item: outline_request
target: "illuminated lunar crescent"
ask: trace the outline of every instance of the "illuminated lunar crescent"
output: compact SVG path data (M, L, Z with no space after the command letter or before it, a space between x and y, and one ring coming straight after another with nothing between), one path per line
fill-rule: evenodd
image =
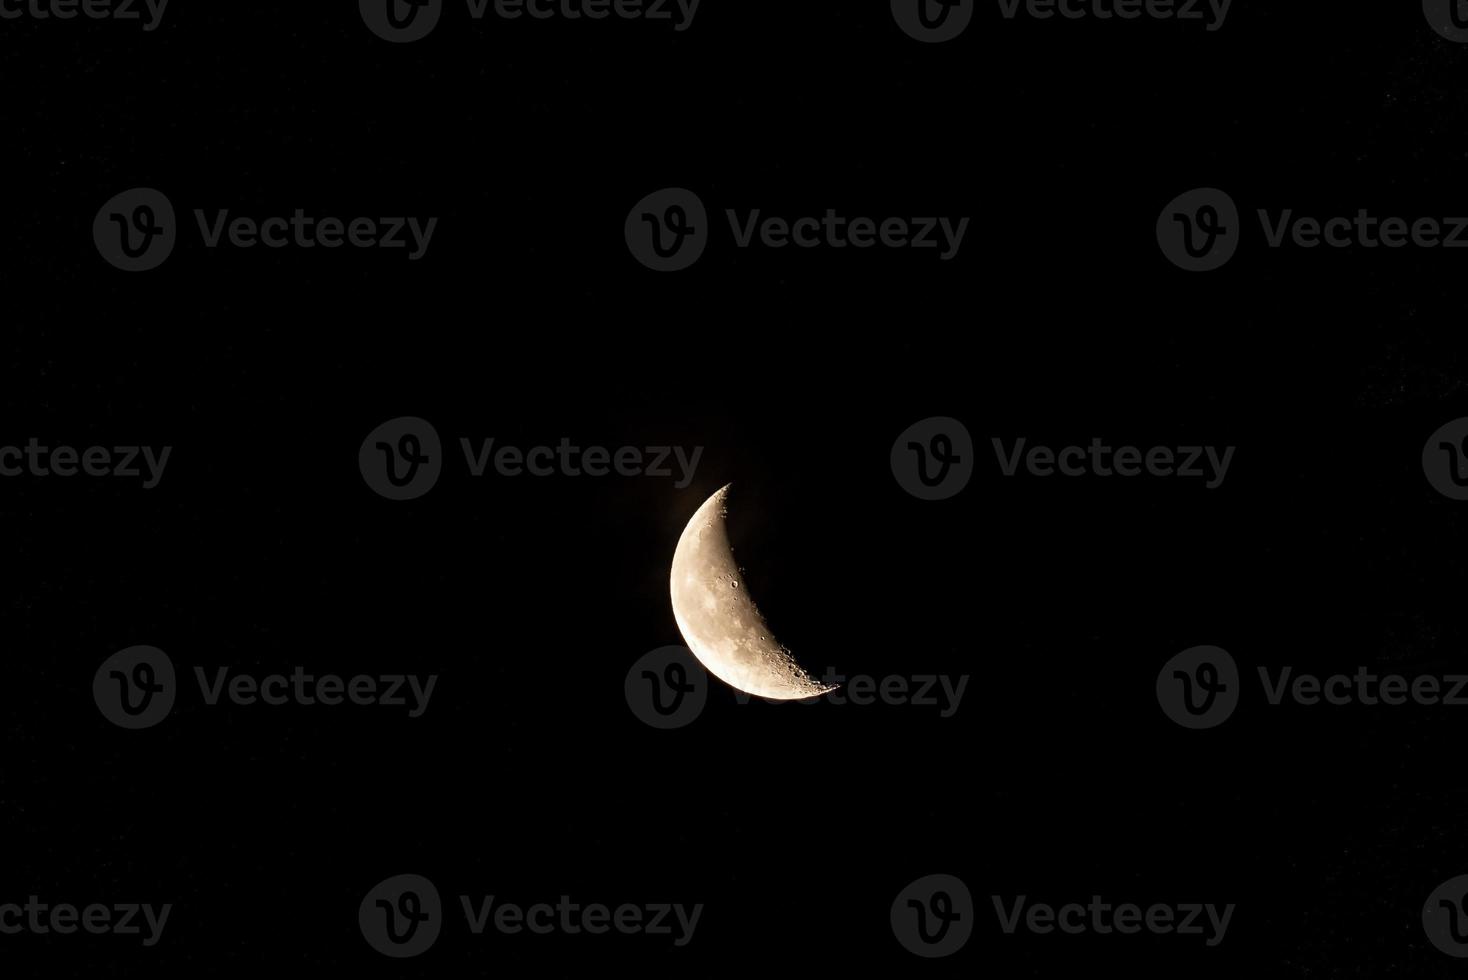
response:
M738 690L764 698L782 700L810 698L836 689L816 682L798 664L790 652L775 640L747 589L733 555L726 526L728 484L703 503L683 530L676 548L671 571L671 596L675 619L685 641L707 670Z

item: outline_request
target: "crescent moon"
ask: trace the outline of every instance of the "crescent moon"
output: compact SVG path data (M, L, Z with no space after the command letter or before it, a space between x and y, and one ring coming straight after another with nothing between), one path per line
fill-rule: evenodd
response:
M815 697L837 688L820 684L801 668L790 651L776 641L749 593L734 558L726 527L728 484L701 505L682 532L673 557L670 584L674 618L688 646L707 670L737 690L771 700L793 700Z

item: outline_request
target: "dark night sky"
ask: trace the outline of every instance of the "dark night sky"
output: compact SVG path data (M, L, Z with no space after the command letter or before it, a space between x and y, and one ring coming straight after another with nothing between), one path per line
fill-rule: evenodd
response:
M1165 203L1197 185L1226 188L1244 211L1463 215L1468 51L1431 33L1413 2L1389 12L1237 0L1222 31L1169 23L1008 23L987 5L959 41L921 46L896 31L886 4L706 3L688 32L626 23L442 25L428 41L391 47L367 33L351 4L181 4L152 35L112 24L0 22L9 200L0 241L0 281L6 300L0 442L174 445L168 478L150 492L105 481L0 480L0 511L14 555L3 607L12 667L0 779L0 828L11 845L0 897L176 902L167 942L149 951L90 937L0 937L10 976L248 976L281 964L396 977L645 968L652 975L727 976L778 961L1029 977L1108 967L1139 976L1443 976L1455 965L1424 942L1419 907L1436 884L1466 870L1455 711L1245 707L1218 731L1184 733L1159 712L1152 684L1163 661L1197 643L1225 646L1242 665L1451 671L1462 664L1463 512L1424 481L1419 456L1427 433L1468 411L1457 253L1266 250L1257 232L1223 271L1188 276L1162 259L1152 229ZM682 523L712 490L736 484L735 548L776 634L812 665L853 673L970 675L964 706L949 720L915 707L742 706L719 684L694 726L658 733L631 716L621 686L638 656L678 640L665 577ZM124 733L102 720L87 692L100 661L130 644L158 645L182 668L440 673L433 709L413 722L366 711L181 706L157 729ZM393 963L372 953L356 928L356 903L384 876L426 874L449 896L706 903L698 939L684 950L644 937L446 937L424 958ZM99 260L88 229L103 200L143 184L164 190L179 210L441 217L429 258L203 249L194 236L156 272L124 276ZM971 217L961 255L736 250L725 236L689 271L655 276L627 255L622 220L639 197L668 185L695 188L712 210ZM365 433L404 414L426 417L455 452L460 436L513 443L704 447L696 480L468 478L459 457L427 497L398 505L369 492L354 463ZM989 439L1239 447L1222 490L1181 482L1001 479ZM1004 936L992 916L990 896L1238 903L1229 939ZM904 884L935 871L963 877L978 901L976 936L955 958L920 962L893 941L887 910ZM905 426L937 414L962 418L977 443L978 472L959 498L924 504L896 486L887 453Z

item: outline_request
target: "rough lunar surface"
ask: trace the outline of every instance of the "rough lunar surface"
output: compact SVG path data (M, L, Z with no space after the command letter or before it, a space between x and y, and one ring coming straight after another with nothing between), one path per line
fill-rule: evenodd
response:
M775 640L749 594L734 558L726 527L728 485L713 494L697 511L680 536L673 560L670 587L675 619L688 646L710 672L737 689L759 697L782 700L814 697L835 689L815 682L798 664L790 652Z

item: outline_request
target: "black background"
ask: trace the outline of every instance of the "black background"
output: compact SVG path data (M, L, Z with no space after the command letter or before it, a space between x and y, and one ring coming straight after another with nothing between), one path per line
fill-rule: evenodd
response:
M1458 252L1266 249L1256 228L1224 270L1192 276L1166 263L1153 235L1163 205L1197 185L1227 189L1250 225L1255 208L1446 217L1466 213L1468 50L1433 34L1415 3L1350 6L1236 1L1226 23L1005 21L987 4L961 39L922 46L898 31L885 2L765 4L705 0L693 25L472 21L454 3L428 40L394 47L369 34L352 3L174 3L157 32L110 23L0 21L8 199L0 243L6 320L0 444L173 445L163 483L22 477L0 482L9 573L0 901L175 903L160 946L112 937L4 937L7 976L249 976L279 965L420 977L637 969L664 976L861 968L1047 977L1085 968L1149 976L1446 976L1457 964L1425 943L1419 909L1434 886L1466 870L1458 708L1264 708L1256 695L1218 730L1184 732L1159 711L1152 683L1167 658L1198 643L1225 646L1243 668L1451 670L1462 666L1463 507L1434 493L1420 469L1422 443L1441 423L1466 414ZM622 679L642 653L677 641L666 576L677 534L702 499L732 480L735 547L776 634L809 665L849 673L971 675L955 717L917 706L739 705L721 684L688 729L654 732L627 710ZM368 708L204 708L192 691L158 728L126 733L100 716L88 692L100 661L130 644L154 644L191 669L441 674L425 717ZM659 276L630 258L621 227L635 201L666 185L695 189L712 212L971 217L958 259L920 253L735 249L725 232L691 270ZM204 249L190 223L193 207L248 215L439 216L425 260L390 252ZM990 438L1036 442L1237 446L1228 481L1001 479ZM689 947L648 936L469 936L455 916L460 893L516 901L705 903ZM1226 938L1003 935L989 896L1238 904ZM510 443L705 447L696 480L469 478L458 438ZM362 942L356 904L377 881L400 872L427 875L454 907L443 939L421 959L393 963ZM135 185L164 190L185 221L178 249L160 270L128 276L101 261L89 229L102 202ZM977 900L976 935L953 959L923 962L895 943L887 912L901 887L932 872L961 876ZM394 504L369 491L355 465L366 432L403 414L430 419L450 450L439 486L418 501ZM935 414L960 417L974 435L979 466L961 497L927 504L899 489L887 459L898 432Z

